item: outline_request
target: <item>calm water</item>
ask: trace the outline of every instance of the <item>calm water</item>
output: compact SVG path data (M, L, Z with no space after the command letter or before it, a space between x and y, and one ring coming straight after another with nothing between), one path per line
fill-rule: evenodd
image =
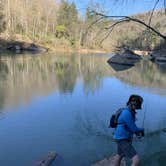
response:
M116 72L106 62L111 55L65 55L54 54L50 55L20 55L12 57L8 56L1 56L0 61L0 160L2 166L33 166L39 160L46 156L49 151L54 151L58 152L59 156L53 165L64 166L89 166L96 161L108 156L115 152L115 144L112 140L112 130L108 128L109 119L111 114L119 108L124 106L130 94L138 94L144 97L143 109L138 111L137 118L138 116L137 124L145 127L146 132L146 136L142 141L134 140L135 146L142 158L144 166L162 166L166 161L166 133L161 130L166 127L166 72L164 68L160 68L154 64L145 60L128 70L120 72Z

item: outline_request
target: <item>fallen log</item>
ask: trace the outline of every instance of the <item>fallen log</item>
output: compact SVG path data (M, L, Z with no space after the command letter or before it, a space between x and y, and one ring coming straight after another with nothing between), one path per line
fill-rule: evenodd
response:
M145 51L137 50L133 50L134 53L141 56L147 56L151 54L153 52L151 51Z
M49 152L46 158L38 162L36 166L50 166L53 161L54 161L57 156L57 153L55 152Z

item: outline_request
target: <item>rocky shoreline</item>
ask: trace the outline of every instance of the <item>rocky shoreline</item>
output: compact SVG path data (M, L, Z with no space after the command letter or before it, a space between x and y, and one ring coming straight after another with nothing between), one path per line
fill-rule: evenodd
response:
M114 67L116 68L117 65L121 66L120 69L121 70L122 69L129 68L133 66L145 57L146 57L146 59L150 60L157 64L157 65L166 66L166 48L162 49L163 50L148 51L134 50L124 49L121 51L120 51L108 60L108 63ZM15 53L17 54L26 52L33 53L43 53L49 51L49 49L43 46L33 43L29 43L18 41L9 41L11 42L1 40L0 43L0 53L7 52ZM70 52L89 53L107 53L103 51L84 49L73 49L67 50L69 49L63 49L62 51L68 50L66 51ZM59 52L58 48L57 49Z
M119 71L125 70L130 68L134 66L137 63L143 59L149 60L155 63L161 67L165 67L166 69L166 49L159 50L155 51L147 52L149 51L133 51L128 49L124 49L124 50L118 53L117 53L113 56L107 61L111 66L114 70Z
M17 41L9 42L5 40L4 41L0 39L0 53L10 52L11 53L18 54L26 52L31 53L38 53L51 52L65 52L69 53L76 52L84 54L91 53L95 53L99 54L108 53L107 51L100 49L95 49L77 48L70 48L68 47L64 48L62 47L48 48L44 46L37 44L36 44L32 42L26 43L28 42Z
M1 53L5 52L8 51L6 52L19 53L25 52L38 53L47 52L48 50L49 49L42 46L32 43L18 42L8 42L3 45L1 45L0 50Z

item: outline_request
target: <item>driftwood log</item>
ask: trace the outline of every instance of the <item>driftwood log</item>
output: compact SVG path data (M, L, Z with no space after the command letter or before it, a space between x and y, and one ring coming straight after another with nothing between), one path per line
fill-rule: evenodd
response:
M50 166L57 156L57 153L55 152L49 152L49 153L46 158L40 161L35 165L37 166Z

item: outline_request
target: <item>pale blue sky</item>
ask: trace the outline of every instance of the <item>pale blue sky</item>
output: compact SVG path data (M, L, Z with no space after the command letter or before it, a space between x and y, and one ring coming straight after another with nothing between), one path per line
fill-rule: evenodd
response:
M104 8L107 11L109 15L131 15L139 13L141 13L152 10L156 1L157 0L69 0L70 2L74 1L76 4L77 8L79 12L79 13L83 14L84 13L86 8L89 3L93 3L94 4L99 3L103 9ZM156 9L163 8L164 0L160 0L160 1L158 4Z

